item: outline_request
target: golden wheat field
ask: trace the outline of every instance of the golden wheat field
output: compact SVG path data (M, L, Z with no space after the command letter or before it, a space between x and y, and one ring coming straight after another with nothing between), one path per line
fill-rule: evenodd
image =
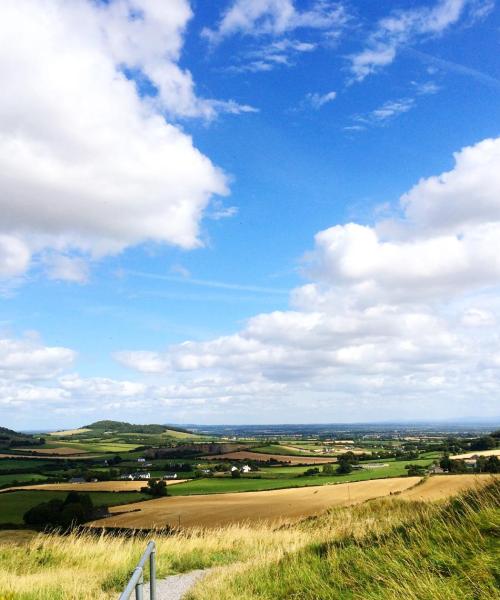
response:
M236 451L223 454L206 456L202 459L209 460L216 460L220 461L235 460L253 460L264 461L275 460L288 463L292 465L305 465L322 464L336 462L338 459L331 457L316 457L298 456L262 453L245 451Z
M429 477L422 484L409 489L402 493L399 497L402 499L420 501L431 501L442 500L452 496L457 495L464 491L473 487L480 487L484 485L495 477L499 477L489 474L462 474L458 475L449 475Z
M328 485L267 491L171 497L124 505L110 509L114 516L93 522L92 526L105 527L119 527L153 529L168 526L197 527L220 527L230 524L250 522L293 520L320 513L333 506L342 506L360 503L370 499L401 492L415 485L421 480L417 477L380 479L347 484Z
M85 428L80 428L78 429L71 429L53 432L51 432L47 435L54 436L68 436L75 435L92 431L91 429Z
M39 484L27 486L19 486L7 488L0 491L0 493L15 490L33 490L56 491L100 492L129 492L138 491L147 485L147 481L106 481L78 483L65 483ZM174 485L188 480L172 480L164 482L169 486Z
M449 458L456 459L468 459L474 456L500 456L500 448L497 449L478 451L471 452L452 456Z

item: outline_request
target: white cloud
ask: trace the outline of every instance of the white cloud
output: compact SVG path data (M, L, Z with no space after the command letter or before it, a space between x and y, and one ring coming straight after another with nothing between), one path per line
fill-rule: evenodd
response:
M490 0L438 0L433 6L422 6L414 8L393 10L389 16L382 19L377 23L377 27L369 36L364 50L350 57L351 64L350 68L355 81L361 81L369 75L374 73L393 62L401 46L418 41L423 38L440 35L463 18L473 21L487 16L495 4Z
M284 38L254 49L245 52L238 58L238 63L231 66L226 70L237 73L248 72L261 72L270 71L279 66L293 66L295 58L305 53L309 53L313 51L317 48L317 43L303 42L299 40Z
M46 268L47 275L49 279L80 283L87 283L89 276L89 265L85 260L79 257L72 257L56 254L46 256L44 260Z
M318 29L327 31L337 29L345 24L347 17L346 12L342 4L326 0L316 0L309 10L301 11L297 9L293 0L235 0L223 14L216 29L205 28L202 33L211 43L217 43L227 37L237 34L252 36L272 35L277 36L302 28Z
M86 0L7 0L2 3L0 74L3 92L0 97L0 276L17 276L28 268L31 255L50 249L69 260L73 251L96 258L148 241L188 248L199 246L199 223L213 196L228 194L226 176L195 148L191 138L178 127L166 122L162 115L212 117L220 111L236 113L256 110L232 101L206 100L196 96L191 74L178 66L185 28L192 14L187 0L157 3L146 0L117 0L103 5ZM153 97L140 97L135 80L126 78L124 71L149 79L159 93ZM72 279L83 280L82 269L77 277L74 261Z
M500 222L500 138L484 140L476 145L467 147L454 154L455 164L453 170L420 181L407 193L402 198L402 204L407 218L416 228L427 231L458 234L471 225L481 225ZM491 236L492 243L498 233L495 227L487 226L484 230L484 236Z
M115 357L122 365L160 378L164 372L170 381L180 378L186 385L193 378L213 376L235 381L256 379L280 386L279 398L304 418L313 410L331 417L341 414L345 418L380 418L403 414L445 416L454 402L456 414L495 414L495 396L500 390L497 363L491 358L497 351L500 304L487 301L486 290L495 295L500 289L500 261L497 248L500 240L500 216L488 206L476 214L477 196L486 187L489 194L500 202L500 186L492 173L499 172L500 160L493 151L497 141L489 140L458 152L455 169L438 179L441 187L437 202L451 211L457 200L471 206L470 212L462 211L461 227L449 226L445 217L442 231L436 226L433 209L436 201L428 201L428 180L423 180L401 199L402 219L370 226L356 224L338 225L316 234L314 250L307 255L306 268L313 281L293 291L291 298L292 309L254 316L235 334L200 342L189 341L169 347L164 352L132 351L117 353ZM468 171L471 181L463 190L457 183Z
M312 106L317 110L321 108L326 104L335 100L337 94L335 91L331 91L324 94L310 93L307 95L307 99Z
M76 353L72 350L67 348L54 346L44 346L36 335L31 334L19 339L0 337L0 378L7 378L13 380L27 380L48 379L52 378L72 364L76 357Z

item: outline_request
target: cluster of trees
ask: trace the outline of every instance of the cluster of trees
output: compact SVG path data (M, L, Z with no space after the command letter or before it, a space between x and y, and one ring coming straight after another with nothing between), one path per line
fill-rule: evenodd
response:
M481 473L500 473L500 459L496 456L479 456L474 467L474 472ZM468 471L467 465L463 459L456 459L452 460L447 454L440 460L440 467L444 470L450 473L464 473Z
M28 525L36 527L62 527L67 528L82 524L96 516L96 511L91 498L88 494L81 494L73 491L68 493L64 500L58 499L53 499L47 502L41 503L28 510L23 516L24 522ZM107 512L107 507L100 507L101 510Z
M350 451L338 456L336 465L334 464L330 464L324 465L322 470L323 474L329 475L340 474L348 474L352 472L355 465L359 465L359 456Z
M164 497L168 495L167 486L166 481L160 480L150 479L145 487L141 488L141 492L152 496L157 498L160 497Z
M405 468L408 472L408 477L415 476L422 476L426 474L427 470L427 468L421 465L415 464L409 464L405 466Z

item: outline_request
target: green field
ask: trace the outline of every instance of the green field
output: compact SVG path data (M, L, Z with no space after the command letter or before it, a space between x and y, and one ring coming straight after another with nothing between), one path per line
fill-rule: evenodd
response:
M181 496L199 494L210 494L267 490L351 482L382 478L406 476L407 472L404 465L411 464L430 465L430 460L421 460L419 461L397 461L384 468L369 470L358 470L346 475L339 475L325 476L321 475L298 477L296 467L285 467L273 477L272 468L265 472L259 472L264 476L260 479L256 478L243 477L239 478L221 477L206 478L194 480L173 486L169 490L171 496ZM286 469L293 469L294 476L287 476ZM304 470L304 467L298 468Z
M24 514L27 510L36 505L43 502L47 502L53 499L60 499L64 500L67 496L67 492L32 490L34 491L27 491L5 492L0 494L0 525L11 524L22 524ZM88 492L95 506L104 505L111 506L121 504L125 504L138 501L147 497L146 495L136 492Z
M17 483L29 482L34 480L39 481L43 481L47 479L47 476L37 473L23 473L21 474L11 474L13 475L0 474L0 487L7 485L15 485L17 481Z
M42 467L51 466L57 464L56 461L52 461L40 459L25 459L9 458L7 459L0 459L0 472L5 471L16 469L31 469L35 468L38 469Z

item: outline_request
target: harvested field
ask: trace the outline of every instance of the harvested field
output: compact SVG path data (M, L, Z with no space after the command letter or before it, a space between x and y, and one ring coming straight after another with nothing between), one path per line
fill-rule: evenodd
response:
M82 428L78 429L72 429L60 431L52 432L51 432L47 435L56 436L68 436L75 435L92 431L91 429L85 428Z
M275 460L293 465L303 465L322 464L336 462L337 458L329 457L321 458L317 457L299 456L276 454L272 454L244 451L236 451L222 454L201 457L205 460L215 460L219 461L234 460L253 460L266 462L270 460Z
M460 493L469 488L476 487L480 487L491 481L494 476L485 474L463 474L459 475L443 475L433 476L429 478L421 484L411 489L407 490L397 497L407 500L430 501L441 500Z
M19 448L19 451L25 452L32 451L37 453L37 454L61 456L65 456L80 455L88 453L84 450L61 446L56 448Z
M176 526L180 523L182 527L204 527L213 528L241 522L274 522L294 520L320 513L333 506L358 504L367 500L406 490L420 481L419 477L405 477L360 482L348 484L329 485L259 492L249 492L164 498L121 506L110 510L117 515L95 521L91 525L97 527L118 527L151 529L162 528L167 525Z
M491 456L493 455L500 456L500 448L497 449L478 451L471 452L458 455L451 456L450 459L468 459L474 456Z
M78 483L66 483L38 484L27 486L18 486L2 489L0 493L16 490L32 490L55 491L64 491L95 492L99 491L108 492L127 492L140 491L142 487L147 486L147 480L141 481L106 481ZM170 480L165 482L168 486L189 481L185 479L183 480Z

